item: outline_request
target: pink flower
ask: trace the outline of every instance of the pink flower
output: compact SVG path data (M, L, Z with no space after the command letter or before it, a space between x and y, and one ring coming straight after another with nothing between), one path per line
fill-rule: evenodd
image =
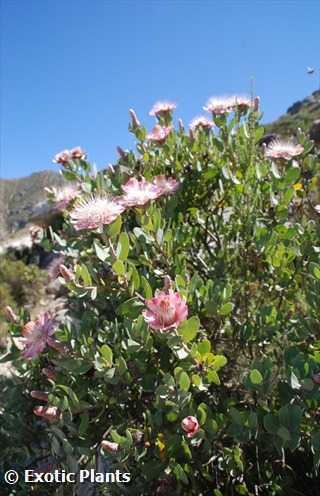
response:
M41 315L34 321L29 322L23 327L22 332L25 347L21 355L25 358L32 358L36 356L44 350L51 336L54 334L55 330L56 322L47 311Z
M243 96L234 96L234 109L238 108L241 110L246 110L250 108L254 108L255 104L254 103L249 97Z
M155 199L164 193L155 184L148 182L143 176L140 181L136 178L133 177L128 180L126 184L121 187L125 193L119 200L124 207L130 207L143 206L151 200Z
M147 140L160 144L163 144L167 138L171 131L171 126L166 127L161 125L157 124L147 136L146 135Z
M49 379L53 380L57 377L57 373L54 368L42 368L41 373Z
M70 213L71 221L73 223L76 230L91 229L100 229L105 225L111 224L126 208L117 200L107 196L108 195L93 195L87 199L83 199L78 202Z
M42 391L36 390L32 390L30 394L32 398L42 401L47 402L48 400L48 393L46 393Z
M186 434L188 438L192 438L199 430L200 428L199 423L196 417L192 416L187 416L182 420L181 425L182 428Z
M48 275L51 280L54 279L55 279L59 276L60 272L60 266L64 260L65 256L60 254L56 256L55 257L49 265L48 268Z
M202 107L205 108L203 109L215 115L223 115L230 112L234 109L235 102L234 97L213 97L209 99L209 100L206 107Z
M11 306L9 306L9 305L5 307L3 311L5 317L7 321L12 322L10 323L15 323L19 320L17 315L14 312Z
M154 117L159 116L165 115L175 110L177 106L175 103L169 102L158 102L156 103L155 103L150 112L149 115Z
M269 158L290 160L294 157L299 155L303 153L304 149L302 145L293 143L292 141L286 140L274 139L265 149L265 156Z
M105 450L111 453L117 453L119 450L119 444L114 442L106 441L108 440L103 440L101 443L101 447Z
M58 408L53 406L43 407L45 406L38 406L33 408L33 413L36 415L44 418L50 422L53 422L59 420L61 416L61 414Z
M203 116L198 116L200 117L195 117L191 122L189 126L192 131L194 131L198 129L211 129L213 126L214 125L212 121Z
M167 292L157 290L154 297L146 301L147 310L143 311L143 315L146 322L152 329L165 331L174 327L178 327L180 323L186 319L188 314L188 307L186 301L181 297L179 293L174 293L172 289Z
M78 196L80 192L78 187L74 185L69 185L71 186L66 186L65 188L58 190L58 191L55 196L55 205L57 209L62 210L66 209L68 207L72 200L73 200Z
M72 159L70 151L66 149L67 150L64 150L55 155L53 161L54 163L58 163L64 165L65 165Z
M75 277L73 272L69 269L63 264L62 263L59 267L60 273L65 280L66 282L70 282L74 280Z
M160 192L161 190L161 194L170 194L177 190L179 186L179 182L173 178L169 177L170 178L166 178L164 175L154 176L153 184L157 187Z
M73 159L79 159L83 160L86 158L86 154L79 146L70 150L70 154L72 158Z

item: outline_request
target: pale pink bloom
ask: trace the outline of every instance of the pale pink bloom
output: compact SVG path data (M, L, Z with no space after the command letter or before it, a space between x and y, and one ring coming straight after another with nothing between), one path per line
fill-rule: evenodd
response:
M135 111L133 109L129 109L129 113L130 115L133 128L141 127L141 124L136 115Z
M154 184L149 182L143 177L139 180L133 177L128 180L126 184L121 187L125 193L119 200L124 207L130 207L143 206L151 200L156 199L164 193Z
M60 272L60 266L63 262L65 258L64 255L58 254L60 255L56 256L55 257L49 265L48 268L48 275L51 280L55 279L59 276Z
M58 190L55 196L55 205L57 209L62 210L66 209L68 207L72 200L74 200L78 195L79 197L79 190L78 186L72 185L68 185L70 186L67 186L62 189Z
M59 268L60 272L60 273L65 280L66 282L70 282L74 280L75 277L73 271L69 269L63 264L61 264Z
M34 407L33 412L35 415L42 417L50 422L53 422L59 420L61 416L61 413L57 407L53 406L43 407L45 406L36 406L38 407Z
M54 163L58 163L64 165L65 165L72 159L70 151L66 149L67 150L64 150L55 155L53 161Z
M158 102L156 103L155 103L151 110L149 114L151 116L159 116L168 114L175 110L177 106L175 103L171 102Z
M143 315L146 322L152 329L159 330L167 330L174 327L178 327L180 323L186 319L188 314L188 307L186 301L181 297L179 293L174 293L172 289L167 292L157 290L154 297L146 301L147 310L143 311Z
M211 129L213 126L214 125L212 121L203 116L198 116L200 117L195 117L191 122L189 126L192 131L194 131L198 129Z
M161 194L170 194L177 190L179 186L179 182L173 178L171 177L167 178L163 175L158 175L160 176L155 176L153 180L153 184L161 191Z
M5 317L7 321L12 322L10 323L15 323L19 320L17 315L14 312L11 306L9 306L9 305L5 307L3 311Z
M78 146L79 147L74 147L74 148L70 150L70 154L73 160L74 159L79 159L84 160L86 157L86 153Z
M56 322L47 311L41 315L34 321L30 321L23 327L22 331L23 339L25 347L21 355L25 358L32 358L36 356L44 350L50 338L55 332Z
M304 147L299 144L295 144L294 142L287 140L276 139L271 142L265 149L265 156L269 158L276 159L281 159L290 160L296 156L301 155L304 151Z
M182 428L186 434L188 438L192 438L199 430L200 428L199 423L196 417L192 416L187 416L182 420L181 425Z
M101 443L101 447L105 450L111 453L117 453L119 450L119 444L114 442L106 441L108 440L103 440Z
M46 393L42 391L36 390L32 390L30 394L32 398L42 401L47 402L48 400L48 393Z
M234 109L238 108L241 110L246 110L250 108L254 108L254 102L249 97L243 96L237 96L237 95L233 97L234 99Z
M42 372L43 376L44 375L49 379L53 380L57 377L57 373L54 368L42 368L41 372Z
M213 97L209 99L209 100L206 107L202 107L205 108L203 109L215 115L223 115L230 112L234 109L235 104L235 100L234 97Z
M111 224L126 208L117 200L106 195L93 195L88 198L80 200L74 207L70 214L71 222L73 223L76 230L91 229L100 229L105 225Z
M148 141L154 142L159 144L163 144L167 138L171 131L171 126L166 127L160 125L158 123L146 137Z

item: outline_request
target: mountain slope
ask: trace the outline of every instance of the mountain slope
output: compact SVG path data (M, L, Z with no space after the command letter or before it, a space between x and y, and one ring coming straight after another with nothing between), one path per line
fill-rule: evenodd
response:
M58 187L62 185L64 181L60 174L52 171L42 171L20 179L8 180L0 179L0 239L7 237L21 229L36 215L39 208L46 200L46 193L44 188L54 186Z
M277 133L282 136L291 136L296 134L297 127L309 133L314 123L314 122L320 119L320 89L311 95L300 101L295 102L287 111L286 113L273 122L265 126L267 132Z

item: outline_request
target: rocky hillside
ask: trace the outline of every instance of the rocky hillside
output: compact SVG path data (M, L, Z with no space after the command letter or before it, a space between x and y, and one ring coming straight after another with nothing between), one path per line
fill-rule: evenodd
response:
M42 171L23 178L12 180L6 180L0 179L0 240L10 237L16 232L22 230L30 221L41 213L46 205L46 193L44 188L53 186L60 187L63 183L63 179L58 173L51 171Z
M300 101L295 102L287 111L287 112L275 121L265 126L267 131L278 134L282 136L291 136L295 134L298 127L299 127L305 131L311 133L311 138L320 143L320 89L311 95Z

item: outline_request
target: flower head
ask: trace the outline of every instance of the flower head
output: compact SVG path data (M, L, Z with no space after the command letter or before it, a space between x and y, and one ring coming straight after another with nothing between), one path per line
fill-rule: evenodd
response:
M167 178L163 175L159 175L154 177L153 183L157 188L161 194L170 194L177 190L179 186L179 182L173 178L171 177Z
M58 163L64 165L65 165L72 159L70 151L66 149L60 152L54 156L53 161L54 163Z
M49 265L48 268L48 275L51 280L54 279L55 279L59 276L60 272L60 266L63 262L65 257L61 254L57 255L56 255Z
M47 311L41 315L34 321L30 321L23 327L22 332L25 347L21 355L25 358L32 358L36 356L44 350L51 336L54 334L55 330L56 322Z
M198 129L211 129L213 126L214 125L212 121L203 116L198 116L200 117L196 117L191 121L189 126L192 131L194 131Z
M207 103L206 107L202 107L205 108L203 109L215 115L222 115L226 114L230 112L234 109L235 104L235 100L234 97L211 97Z
M163 194L159 187L154 184L149 182L143 177L139 180L133 177L128 180L126 184L121 187L125 193L119 200L124 207L130 207L143 206L151 200L153 200Z
M101 443L101 447L105 450L111 453L117 453L119 450L119 444L114 442L106 441L108 440L103 440Z
M287 140L276 139L269 144L265 149L265 156L269 158L290 160L296 156L302 154L304 150L303 146L299 144L295 144L294 142Z
M78 202L70 213L71 222L73 223L76 230L91 229L96 229L101 228L105 225L111 224L126 208L116 200L106 195L93 195L86 199L83 199Z
M154 116L155 117L165 115L175 110L177 106L175 103L171 102L156 102L149 113L150 116Z
M199 423L196 417L192 416L187 416L182 420L181 425L182 428L186 434L188 438L192 438L199 430L200 428Z
M168 126L168 127L157 124L147 136L146 135L147 140L160 144L163 144L167 138L171 131L171 126Z
M152 329L164 331L178 326L183 321L187 318L188 312L188 307L186 301L181 297L179 293L175 293L172 289L167 292L158 290L153 298L146 301L147 310L142 313L146 322Z
M63 264L62 263L59 267L60 273L65 280L66 282L70 282L74 280L75 277L73 271L69 269Z
M36 406L38 407L34 407L33 412L36 415L42 417L50 422L53 422L59 420L61 413L57 407L51 406L46 407L42 406Z
M67 208L73 199L74 200L79 194L79 189L77 186L73 185L69 185L57 191L56 195L55 196L55 207L59 210L63 210Z
M82 148L78 146L79 147L75 147L70 150L70 154L73 160L74 159L79 159L83 160L86 158L86 154L82 149Z

